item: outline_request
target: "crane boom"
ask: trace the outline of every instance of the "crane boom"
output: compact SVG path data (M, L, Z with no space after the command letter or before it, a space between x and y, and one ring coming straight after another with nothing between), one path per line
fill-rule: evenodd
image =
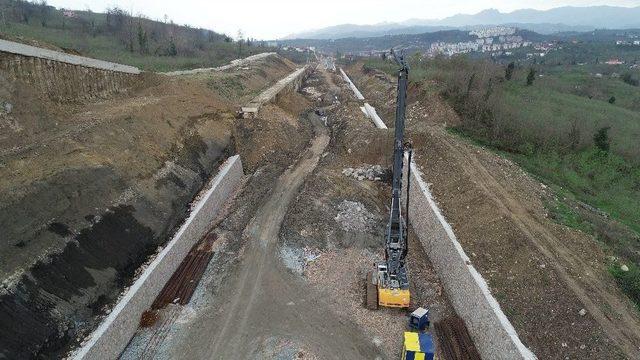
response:
M389 221L386 228L385 241L385 261L376 264L376 269L370 272L368 276L369 280L367 287L367 306L372 309L381 306L403 308L408 308L410 304L409 284L405 260L407 253L407 224L402 216L400 199L402 192L403 163L405 148L404 135L407 89L409 69L402 55L398 56L392 51L393 56L400 67L398 74L397 103L395 125L395 131L393 147L393 172L391 202Z
M407 251L407 244L406 225L402 219L400 198L402 193L403 157L404 159L404 134L407 90L408 75L409 69L402 55L398 56L393 52L396 61L400 66L398 73L397 100L394 141L393 162L392 201L389 221L387 226L386 235L386 258L388 266L388 272L391 280L397 280L401 288L408 284L404 262Z

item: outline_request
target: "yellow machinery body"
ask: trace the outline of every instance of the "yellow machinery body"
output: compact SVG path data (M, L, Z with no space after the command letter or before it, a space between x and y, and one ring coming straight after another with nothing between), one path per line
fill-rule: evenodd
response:
M410 305L410 291L407 289L394 289L378 287L378 302L380 306L395 308L408 308Z
M367 308L374 310L381 306L393 308L409 308L411 299L410 291L407 285L402 286L398 281L390 277L385 263L378 263L375 270L370 271L367 275L366 300Z

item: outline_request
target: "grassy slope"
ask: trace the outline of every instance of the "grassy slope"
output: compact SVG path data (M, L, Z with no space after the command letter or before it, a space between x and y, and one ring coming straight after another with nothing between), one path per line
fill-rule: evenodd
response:
M135 66L148 71L165 71L218 66L226 63L240 56L244 57L257 53L269 51L268 48L254 46L250 47L243 46L240 54L237 43L222 41L223 35L218 34L215 42L208 43L205 51L193 51L189 54L178 54L178 56L168 56L154 55L153 50L148 54L142 54L138 51L131 52L127 50L125 45L114 34L103 32L92 32L90 26L91 22L98 28L106 22L106 14L81 11L76 12L78 19L63 18L61 11L52 11L47 19L47 27L43 26L39 18L35 15L27 24L9 20L0 23L0 32L10 36L33 40L63 48L75 50L85 56ZM8 7L6 0L0 0L0 12ZM134 19L134 27L137 26L136 19ZM172 25L166 24L167 29Z
M607 101L613 96L616 98L615 105L634 111L640 111L640 87L634 87L622 81L619 76L624 73L631 73L632 71L623 67L625 66L586 65L584 66L561 66L544 68L544 76L538 79L538 84L544 87L548 87L563 93L573 94L584 97L590 97L597 100ZM597 72L603 75L601 77L596 77Z
M558 129L562 133L568 133L574 121L580 123L580 128L589 131L581 136L583 141L588 141L599 127L611 126L610 135L612 139L612 150L619 155L626 157L630 160L638 154L638 139L640 135L640 112L627 109L617 104L610 104L606 101L584 97L561 91L562 87L571 87L570 83L563 83L564 79L544 80L548 83L556 82L555 86L549 85L544 82L534 82L534 86L524 86L524 79L517 78L509 82L504 83L502 95L505 103L517 116L512 120L520 122L519 127L536 132L544 133L545 129L553 129L550 133L556 134ZM620 92L637 89L618 80ZM627 96L631 97L631 91L627 91ZM610 84L605 86L614 87Z

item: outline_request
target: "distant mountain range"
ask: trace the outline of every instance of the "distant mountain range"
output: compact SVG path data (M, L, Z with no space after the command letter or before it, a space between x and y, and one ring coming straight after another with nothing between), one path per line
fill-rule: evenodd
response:
M336 39L354 37L358 38L388 35L415 34L455 29L471 29L475 27L486 25L510 25L544 34L549 34L568 31L588 31L596 29L619 29L640 28L640 6L633 8L609 6L572 7L568 6L545 10L523 9L507 13L503 13L495 9L488 9L473 15L459 14L439 20L432 20L412 19L398 23L385 23L370 25L343 24L290 35L285 39Z

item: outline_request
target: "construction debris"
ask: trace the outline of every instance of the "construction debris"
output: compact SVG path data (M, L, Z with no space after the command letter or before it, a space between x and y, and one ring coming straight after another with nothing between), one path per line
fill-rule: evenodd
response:
M365 165L359 168L346 168L341 172L347 176L352 177L360 181L365 180L376 181L380 181L384 178L386 171L379 165Z

